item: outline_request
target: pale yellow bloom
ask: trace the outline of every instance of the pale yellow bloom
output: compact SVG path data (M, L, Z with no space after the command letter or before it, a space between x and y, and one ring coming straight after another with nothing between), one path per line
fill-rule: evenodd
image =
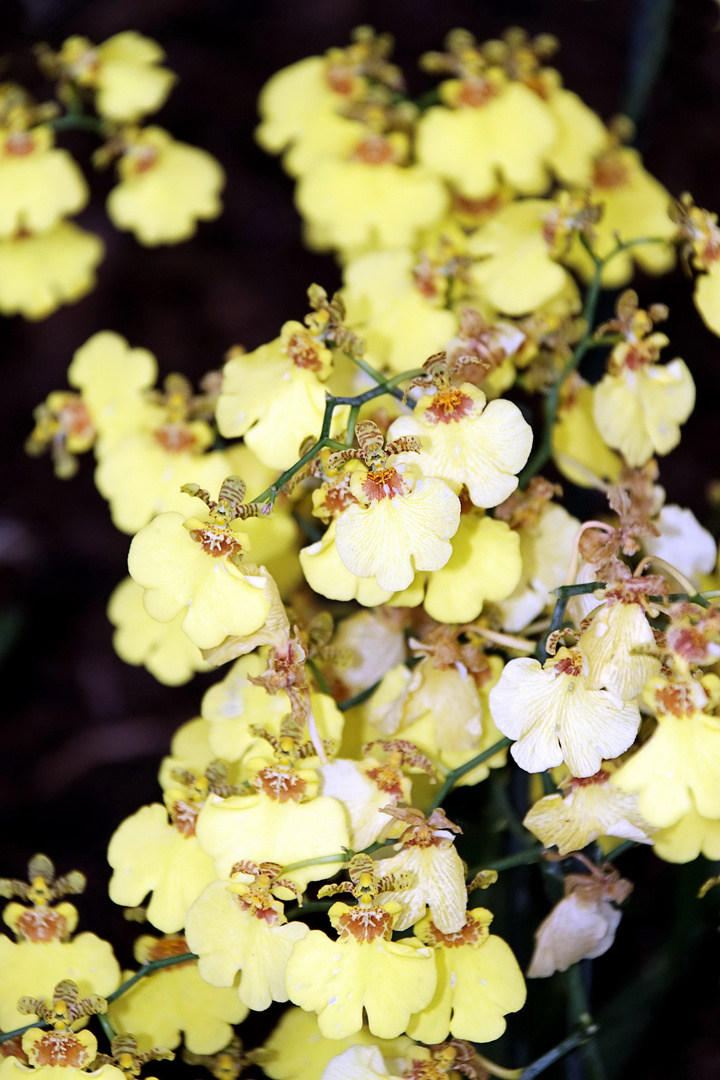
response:
M341 559L336 544L336 523L332 522L322 538L299 552L300 563L306 580L312 589L320 595L331 599L347 601L355 599L364 606L371 607L388 602L392 597L394 590L381 588L374 577L360 577L347 568Z
M544 219L554 205L550 200L526 199L511 203L502 209L468 239L469 252L481 259L471 267L470 276L481 297L498 310L510 315L522 315L534 310L566 291L570 279L567 271L551 257L550 248L543 234Z
M372 1034L366 1026L353 1034L342 1039L328 1039L320 1032L316 1015L294 1006L288 1008L265 1044L265 1048L272 1053L271 1059L263 1065L263 1071L274 1080L321 1080L326 1065L345 1049L355 1045L369 1046L379 1049L386 1060L401 1059L413 1045L412 1040L402 1035L392 1040L382 1040Z
M95 47L86 37L71 37L64 42L58 58L70 77L81 86L95 90L95 106L100 115L114 121L133 121L160 108L166 99L176 78L173 73L159 66L165 55L159 44L134 30L119 32Z
M143 665L159 681L167 685L176 686L188 682L196 672L208 670L212 666L204 660L199 649L182 631L182 613L166 624L150 618L142 603L143 589L130 578L126 578L116 588L110 598L107 611L108 619L114 626L113 645L120 658L130 665Z
M579 639L579 646L587 659L589 684L596 688L603 687L622 701L630 701L640 693L649 679L659 674L661 661L657 657L633 650L654 647L655 638L642 605L624 595L619 599L611 599L595 608L586 627Z
M145 589L144 605L149 615L161 622L169 622L185 610L182 626L185 633L200 649L209 649L222 643L226 637L254 632L264 623L269 607L263 588L266 571L256 568L247 574L229 559L230 554L248 549L247 536L231 526L243 524L238 519L226 528L209 521L190 519L190 531L185 526L181 513L169 512L156 517L138 533L131 544L128 565L132 578Z
M601 770L593 776L584 779L572 778L561 785L566 793L546 795L533 805L524 820L525 826L539 838L545 847L556 846L560 855L581 850L599 837L606 836L643 843L652 843L654 830L643 818L638 810L637 795L625 794L609 781L613 770L606 763Z
M525 1004L526 992L524 980L511 949L499 936L489 934L488 928L494 916L485 908L475 908L467 912L467 918L456 933L442 933L428 914L417 926L415 931L421 940L434 948L438 977L436 992L429 1005L412 1018L407 1030L412 1037L426 1043L439 1043L451 1037L485 1043L497 1039L506 1029L505 1014L518 1011Z
M15 235L0 239L0 312L4 315L21 314L29 319L41 319L55 311L61 304L74 302L90 291L96 283L95 271L104 254L104 244L99 237L82 229L68 221L61 221L46 231L38 233L19 232Z
M510 752L519 765L528 772L539 772L565 762L573 775L580 777L593 776L600 768L603 758L612 758L624 752L633 742L640 723L639 708L632 702L623 702L608 691L594 688L587 675L587 664L579 649L562 649L542 667L535 659L525 658L511 660L506 666L498 683L489 694L490 707L495 723L503 734L515 740Z
M219 195L225 181L224 172L215 158L205 151L175 140L160 127L149 127L132 134L118 166L120 181L108 195L107 210L113 224L120 229L132 231L140 242L149 246L183 241L195 234L198 221L215 219L223 210Z
M694 860L701 854L710 861L717 861L720 857L720 817L714 818L703 817L698 811L693 798L691 807L674 825L658 830L653 839L655 852L660 858L673 863L686 863Z
M518 481L516 475L526 462L532 445L532 430L515 404L504 400L496 400L489 403L482 391L466 382L460 387L449 387L421 397L412 415L399 417L390 427L387 438L391 441L408 435L420 439L421 448L418 460L421 470L428 476L441 478L457 492L465 484L473 504L482 507L493 507L503 501L516 489ZM439 567L419 567L423 569L439 569Z
M339 940L332 940L322 931L312 931L295 946L286 971L287 988L290 1000L307 1010L317 1012L320 1032L328 1038L345 1038L362 1029L364 1011L371 1033L385 1039L395 1038L405 1031L412 1014L425 1007L432 998L437 978L432 953L413 937L394 942L389 939L395 905L354 907L338 902L330 910L330 918L340 933Z
M499 175L513 188L524 194L540 193L548 182L543 160L558 138L558 127L548 107L539 97L520 82L506 83L488 79L476 87L479 93L473 94L474 86L460 90L455 110L440 105L429 109L419 119L417 133L417 155L423 164L448 180L464 195L474 198L486 197L497 191Z
M76 213L87 204L89 193L83 174L67 150L55 148L52 127L41 125L29 131L5 131L0 134L0 237L8 238L20 232L41 233L57 226L65 216Z

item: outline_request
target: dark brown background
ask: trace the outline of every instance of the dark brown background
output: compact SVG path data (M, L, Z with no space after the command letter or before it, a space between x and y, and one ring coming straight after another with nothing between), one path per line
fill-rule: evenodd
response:
M558 63L566 82L605 118L619 110L637 61L630 44L640 4L619 0L399 0L389 3L346 0L84 0L0 0L2 51L9 55L2 76L28 80L42 97L28 50L39 39L57 46L72 32L99 41L122 29L135 28L161 41L181 81L158 119L178 137L212 151L227 170L226 211L219 221L202 227L194 240L178 247L145 249L108 226L102 203L110 178L93 178L97 198L79 220L103 236L108 247L96 291L40 323L3 320L0 394L3 510L0 516L0 638L3 712L0 799L1 873L22 875L27 857L40 848L57 859L59 871L80 867L94 882L82 906L83 926L125 941L129 930L103 896L107 878L104 852L109 834L122 817L156 797L155 768L174 728L196 713L208 676L175 691L160 686L142 669L129 669L114 655L104 609L109 594L123 574L128 538L112 529L105 505L93 487L90 460L72 483L55 481L47 460L28 460L22 452L33 406L52 389L65 386L65 371L75 349L97 330L111 328L156 352L163 374L177 369L194 378L219 365L226 347L238 341L251 348L276 335L283 320L304 314L304 289L315 279L331 289L339 280L333 260L302 251L290 180L252 143L256 96L267 76L287 63L346 41L351 27L364 22L397 35L397 57L415 94L429 85L414 64L418 53L439 46L447 29L463 25L483 39L513 24L556 34L563 44ZM699 951L678 930L666 949L671 926L696 919L695 879L704 869L676 874L642 851L626 856L623 868L638 881L635 902L611 954L596 964L599 1003L627 984L631 1001L616 1010L625 1023L605 1043L611 1063L635 1052L620 1076L706 1080L720 1075L717 936L713 929L717 903L705 902ZM677 0L666 57L640 135L648 166L675 195L690 189L699 204L720 210L720 11L714 0ZM681 446L661 468L670 500L689 504L706 521L705 487L720 471L716 461L720 342L703 327L692 306L690 287L680 273L656 286L640 283L642 301L661 299L671 305L670 335L676 352L687 360L698 384L698 405ZM543 1019L544 985L534 988L530 1016L535 1029L516 1036L501 1060L526 1062L562 1033ZM504 918L521 956L529 947L522 900L512 902ZM664 990L669 969L684 964L674 991L646 1004L643 987ZM73 135L62 140L86 164L94 145L89 136ZM518 896L535 888L522 872L512 882ZM458 797L458 814L469 812L468 796ZM646 1029L645 1010L656 1018Z

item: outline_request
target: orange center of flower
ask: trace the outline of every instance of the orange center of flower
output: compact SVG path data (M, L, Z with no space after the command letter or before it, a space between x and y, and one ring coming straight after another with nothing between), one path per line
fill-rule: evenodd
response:
M472 412L473 404L472 398L457 388L449 388L435 393L431 404L426 411L425 415L433 423L449 423L461 420Z
M27 132L18 132L10 135L6 140L5 145L6 153L11 156L20 157L27 156L32 153L35 148L35 144L31 135Z
M358 502L350 489L351 472L345 472L339 476L330 480L325 488L322 506L324 513L333 519L340 515L349 506Z
M346 96L352 93L355 82L352 72L347 68L340 64L330 64L325 71L325 79L330 88L336 93Z
M391 499L396 496L402 496L408 492L408 486L402 475L393 466L370 471L367 475L362 484L363 495L370 501L377 501L387 498Z
M553 670L556 675L561 674L565 674L571 676L578 676L582 674L582 657L578 654L563 657L553 666Z
M246 892L241 895L236 895L235 899L241 910L272 926L280 924L281 920L277 902L273 902L271 894L265 889L255 889L249 885Z
M385 763L367 770L366 775L383 791L389 795L398 798L402 795L402 787L401 783L402 775L398 769L388 763Z
M155 165L158 159L158 151L153 147L145 145L137 145L132 147L126 155L130 172L139 175L146 173Z
M144 952L144 963L184 955L190 951L185 937L181 935L173 935L166 938L154 939L153 944L149 945ZM185 963L194 963L194 961L188 961ZM181 964L177 967L185 966Z
M199 812L199 807L193 803L187 802L179 798L172 806L170 812L170 816L173 823L179 832L186 837L191 837L195 835L195 831L196 823Z
M379 135L370 135L359 144L353 153L354 158L368 165L380 165L389 162L393 159L393 148L389 140Z
M155 439L164 450L173 453L177 453L188 450L195 444L196 438L191 429L187 425L180 423L168 423L155 430L153 434Z
M299 802L305 793L307 786L306 781L290 768L266 767L257 774L254 781L254 786L274 800L281 803L292 801Z
M323 366L318 343L308 334L302 331L297 331L291 335L285 347L286 352L296 367L316 372L321 371Z
M242 545L236 536L227 528L218 524L214 524L200 529L193 529L190 533L192 539L196 541L206 553L215 558L221 558L242 553Z
M629 182L629 169L623 161L612 155L607 155L600 158L595 165L593 179L593 186L599 189L608 190L624 186Z
M63 1032L51 1031L43 1035L42 1039L35 1043L30 1052L31 1061L36 1067L47 1066L73 1067L78 1069L83 1068L89 1063L89 1049L71 1032Z
M500 196L496 194L485 198L477 199L472 199L456 193L453 196L453 208L456 213L474 218L483 218L493 215L500 209L502 201Z
M355 908L339 917L338 921L339 935L341 940L352 937L359 942L366 943L378 939L388 939L392 929L392 914L381 907L369 905L363 905Z
M424 937L430 939L430 943L450 948L462 947L466 945L474 945L486 941L489 935L489 929L474 919L468 918L465 925L458 931L453 933L443 933L431 922L429 928L425 932Z
M23 940L35 942L46 942L62 940L67 934L68 929L66 917L48 906L26 909L18 918L14 929L17 935Z
M468 78L463 81L458 93L458 101L467 107L478 108L484 106L497 95L497 90L493 84L488 80L483 78Z
M691 715L697 710L697 706L693 699L691 688L685 683L673 683L660 688L654 694L655 705L658 712L680 718Z

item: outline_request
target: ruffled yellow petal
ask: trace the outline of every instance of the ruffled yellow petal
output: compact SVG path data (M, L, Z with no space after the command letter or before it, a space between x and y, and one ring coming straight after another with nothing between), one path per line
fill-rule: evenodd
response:
M350 572L361 578L373 577L379 587L392 592L408 588L416 570L436 570L445 565L453 552L448 540L457 531L460 515L460 502L444 481L434 478L420 477L407 495L379 499L367 506L351 505L337 518L335 541L340 560Z
M720 859L720 818L712 819L703 817L697 810L693 802L692 807L674 825L661 829L655 834L653 841L656 854L661 858L672 863L684 863L694 860L701 854L708 860L713 861Z
M182 929L189 907L205 886L216 877L212 860L200 847L194 835L184 835L168 821L166 809L162 804L153 804L142 808L122 823L113 835L108 850L108 860L114 871L109 884L109 894L114 903L132 907L142 904L149 892L153 894L147 909L147 920L166 934Z
M449 181L466 196L477 199L492 195L498 184L498 173L514 188L524 194L540 193L548 182L543 160L557 139L558 127L548 107L536 94L517 81L502 87L499 94L480 107L453 110L435 106L423 114L417 128L417 155L422 163Z
M43 125L26 132L4 132L0 137L0 237L8 238L23 230L42 233L57 226L63 217L81 211L88 201L89 191L82 172L67 150L53 148L54 137L51 128Z
M283 865L339 853L350 845L345 809L334 799L320 796L303 803L276 801L263 794L247 796L233 796L224 800L209 800L200 811L197 824L197 834L202 847L214 859L218 877L227 877L235 864L242 859L276 862ZM303 889L312 881L329 878L344 865L341 858L337 863L316 865L290 871L286 874Z
M658 727L649 740L613 776L612 781L625 793L637 792L639 809L644 818L653 825L663 828L672 826L695 807L701 817L720 819L720 786L717 781L720 771L720 719L698 712L688 717L660 716Z
M306 580L312 589L319 594L328 598L338 600L350 600L355 599L361 604L370 607L385 603L390 600L394 590L381 589L374 578L360 578L349 570L342 562L335 543L336 523L332 522L322 539L301 550L299 554L300 563Z
M616 697L624 701L632 700L640 693L649 679L660 673L660 659L649 655L635 654L632 650L655 645L654 633L640 605L621 602L602 604L592 612L591 621L580 637L579 644L589 664L588 679L591 686L598 688L603 687Z
M280 925L268 923L261 917L242 910L226 881L216 881L207 886L188 912L186 931L189 948L199 954L198 970L204 980L216 987L232 987L238 969L242 972L238 992L241 1002L254 1011L266 1010L273 1001L286 1001L285 970L295 944L308 933L308 926L298 921Z
M624 752L633 742L639 726L640 716L637 706L631 702L623 702L607 691L591 689L584 675L558 673L551 667L543 669L535 659L522 658L509 661L504 669L500 680L490 693L489 700L494 721L503 734L518 741L511 748L512 755L519 765L528 772L540 772L565 762L573 775L579 777L591 776L599 770L603 758L613 758Z
M391 899L402 907L394 922L394 930L403 930L412 926L424 916L426 907L435 925L444 933L452 934L460 930L465 924L467 903L467 892L465 884L465 867L453 844L447 847L432 846L424 848L419 846L406 846L395 855L379 861L381 875L406 874L410 883L406 887L393 890Z
M144 348L131 348L125 338L113 331L100 331L92 336L75 353L68 370L68 383L82 391L82 398L90 412L99 436L97 451L100 456L104 448L131 431L150 426L158 416L158 408L147 401L145 392L154 385L157 377L157 363L153 354Z
M593 387L582 382L570 401L561 405L552 434L552 444L553 458L559 470L572 482L583 487L594 487L596 476L605 481L616 482L621 471L621 460L607 445L600 433L593 416Z
M319 117L333 111L342 99L341 95L335 94L324 76L326 62L323 57L312 56L299 61L275 73L261 90L258 106L262 121L254 134L258 142L269 153L278 153L308 130Z
M720 262L714 262L710 268L709 272L698 276L695 283L694 299L696 307L708 328L714 333L720 335Z
M459 388L422 396L412 416L403 416L394 421L387 434L390 441L409 434L421 440L420 467L426 475L443 479L456 490L465 484L473 504L482 507L493 507L506 499L517 487L517 474L527 460L532 443L532 430L514 403L499 399L486 404L485 393L466 382Z
M620 449L631 466L639 467L645 464L653 454L667 454L680 442L680 426L689 416L695 404L695 385L689 370L682 360L676 359L665 365L652 365L635 372L624 371L619 375L606 374L594 388L593 415L599 431L608 445Z
M270 607L262 589L263 575L247 576L225 557L216 558L204 551L183 526L183 516L178 513L166 513L158 516L140 531L131 544L128 562L131 577L146 590L144 601L146 610L153 618L166 622L176 617L183 609L187 609L182 622L183 630L191 640L202 649L209 649L222 643L227 636L252 633L263 624Z
M481 932L472 942L474 926L486 926L492 916L481 907L468 912L469 942L464 944L462 934L452 935L446 943L435 930L428 916L418 925L418 932L424 940L437 939L435 951L438 979L435 995L429 1005L413 1018L407 1032L420 1042L433 1043L445 1041L449 1036L483 1043L493 1041L502 1035L506 1027L505 1014L519 1010L525 1004L526 992L524 980L511 949L500 937Z
M162 48L155 42L134 31L124 31L110 38L95 50L100 62L96 77L96 108L101 115L115 121L126 122L135 120L160 108L166 99L176 79L175 75L166 69L156 66L165 57Z
M52 313L60 305L78 300L93 288L96 282L95 271L104 254L104 244L100 238L67 221L61 221L47 231L35 234L26 232L0 239L0 312L4 315L21 314L29 319L41 319Z
M108 196L107 211L114 225L120 229L132 231L141 243L150 246L186 240L195 233L198 221L216 218L222 210L219 194L225 182L224 172L216 159L203 150L172 139L163 129L152 127L143 130L138 143L140 153L146 154L141 168L123 167L128 156L121 160L121 180Z
M151 977L146 977L109 1006L109 1020L117 1033L130 1033L136 1037L141 1053L158 1046L174 1050L183 1040L191 1053L204 1055L216 1053L227 1045L233 1034L232 1025L243 1022L249 1010L240 1001L235 988L211 986L201 978L197 963L188 963L155 972Z
M412 939L395 942L380 940L364 944L351 939L334 941L321 931L311 931L294 949L286 971L287 988L290 1000L307 1010L317 1012L320 1031L326 1038L343 1039L361 1030L364 1009L370 1031L384 1039L396 1038L406 1030L411 1015L424 1007L432 997L436 981L435 965L431 952Z
M567 288L569 276L566 270L551 258L549 247L543 236L543 221L554 204L548 200L529 199L514 202L503 208L488 222L470 237L468 245L470 253L481 257L481 261L472 266L469 275L482 296L498 310L511 315L521 315L534 310L558 295Z
M367 1027L363 1027L357 1032L343 1039L328 1039L321 1034L316 1015L292 1006L283 1015L279 1023L265 1044L265 1048L272 1053L272 1058L263 1065L263 1071L274 1080L321 1080L327 1062L352 1045L374 1046L388 1059L400 1059L413 1044L411 1040L404 1036L391 1040L382 1040L371 1034Z
M210 666L203 658L199 650L182 631L180 615L168 623L159 623L148 615L142 603L143 589L128 577L114 590L108 605L108 619L116 628L113 638L113 645L118 655L128 664L143 665L159 681L167 685L176 686L188 682L196 672L208 670Z
M110 944L91 933L82 933L69 942L14 942L0 934L0 1026L5 1032L28 1024L36 1017L32 1014L20 1013L17 1009L18 999L23 995L51 1000L56 983L64 979L72 979L78 986L81 997L93 993L107 995L117 988L121 980L121 973Z
M587 106L578 95L559 86L549 95L548 106L558 126L558 136L546 158L549 165L563 183L567 185L587 186L592 179L594 158L608 144L608 133L606 127L594 111Z

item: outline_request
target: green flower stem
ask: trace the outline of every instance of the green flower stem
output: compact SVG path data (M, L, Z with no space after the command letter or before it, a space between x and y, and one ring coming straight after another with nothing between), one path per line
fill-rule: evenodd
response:
M361 357L356 356L346 351L345 355L350 359L376 382L380 386L385 386L385 378L381 373ZM404 399L402 393L392 387L388 392L400 400Z
M422 369L412 369L388 380L364 362L352 357L365 370L374 378L381 381L379 385L357 396L339 396L327 395L320 436L316 442L297 462L282 473L275 482L251 501L255 503L268 503L272 505L289 480L325 448L329 448L338 451L347 449L352 441L351 429L354 436L354 427L360 407L365 402L389 393L403 401L403 395L397 388L398 384L426 374ZM340 442L330 437L334 409L339 405L351 405L348 429L348 435L345 442Z
M592 1024L573 1033L552 1049L525 1068L521 1074L521 1080L532 1080L569 1053L581 1046L598 1031L597 1025Z
M504 737L489 748L471 759L463 765L456 768L448 773L443 784L428 809L428 814L440 806L446 797L460 779L475 768L489 760L512 743L511 739Z
M605 1071L594 1036L597 1028L590 1014L583 978L581 963L575 963L565 973L565 982L568 999L569 1012L573 1022L585 1033L586 1038L580 1045L580 1051L585 1068L585 1073L587 1080L605 1080Z
M574 596L588 594L597 591L606 587L606 582L597 582L582 583L578 584L561 586L550 592L559 599L567 599Z
M55 131L79 130L88 131L101 137L104 133L104 122L98 118L75 112L68 112L68 114L45 121L44 125L51 127Z
M320 691L324 694L330 697L332 696L326 680L322 672L314 659L308 658L306 662L319 686Z
M337 708L342 712L347 711L357 705L364 703L375 691L380 684L379 680L352 697L344 701L337 704Z
M132 976L105 998L108 1004L120 997L139 981L158 970L169 967L174 966L198 959L198 954L189 952L181 955L158 959L145 964ZM10 1039L23 1034L27 1031L36 1027L45 1029L50 1026L44 1021L37 1021L8 1032L0 1033L0 1044ZM103 1018L106 1014L100 1014L100 1021L106 1033L111 1032L109 1039L115 1034L107 1022L107 1029Z
M520 488L525 488L533 477L545 466L552 454L552 434L558 411L562 387L571 373L576 370L584 356L594 345L593 330L598 302L602 287L602 274L605 267L615 256L631 248L650 243L667 243L667 238L653 237L638 238L631 241L618 241L612 251L602 257L595 254L584 236L580 233L580 240L593 261L595 269L587 291L583 308L582 317L587 329L575 348L571 357L561 372L557 381L550 389L545 399L543 433L539 444L520 474L519 481Z
M394 841L390 840L388 841L376 841L364 849L360 852L355 852L349 849L339 853L315 857L285 865L282 869L282 873L284 874L311 866L327 864L336 862L343 863L349 863L350 859L356 854L370 854L382 848L390 846Z
M181 955L164 958L149 962L144 965L116 990L105 998L109 1004L121 996L142 979L158 970L199 959L197 954L189 952Z
M103 1031L110 1043L115 1036L115 1032L110 1022L106 1013L99 1013L97 1015Z
M348 416L348 423L345 443L347 447L352 445L354 438L356 425L361 406L357 404L351 406Z

